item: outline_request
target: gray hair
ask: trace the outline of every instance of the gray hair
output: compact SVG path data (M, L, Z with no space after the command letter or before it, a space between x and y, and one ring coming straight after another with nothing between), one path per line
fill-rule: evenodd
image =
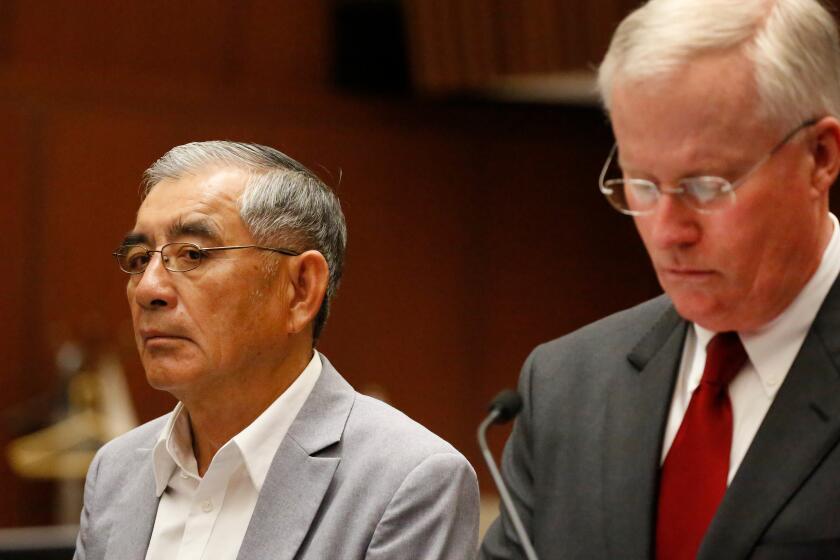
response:
M829 115L840 116L840 51L836 21L819 0L651 0L623 20L614 34L608 51L599 69L598 85L604 107L609 111L611 93L616 82L626 80L634 82L668 75L700 55L740 48L754 66L759 99L759 115L781 126L793 126L807 119Z
M347 237L346 224L337 195L309 169L276 149L262 145L227 141L190 142L171 149L144 172L141 188L141 197L145 198L152 189L163 180L173 180L217 166L227 166L241 169L249 173L249 178L239 201L239 213L258 245L283 245L298 251L314 249L322 253L329 267L329 281L325 297L314 321L313 336L317 340L326 322L331 299L335 296L342 274Z

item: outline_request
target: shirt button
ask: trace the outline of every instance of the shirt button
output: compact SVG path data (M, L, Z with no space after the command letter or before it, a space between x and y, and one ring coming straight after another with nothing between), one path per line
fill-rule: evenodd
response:
M186 479L190 478L188 474L184 471L181 471L180 475L182 479Z
M213 504L211 500L207 500L203 502L202 501L201 507L202 511L206 513L212 512L213 508Z

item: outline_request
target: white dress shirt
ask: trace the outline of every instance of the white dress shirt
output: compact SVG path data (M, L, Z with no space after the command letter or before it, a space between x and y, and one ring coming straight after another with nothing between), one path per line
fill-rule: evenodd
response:
M748 362L728 386L733 415L733 432L728 481L732 480L791 366L823 301L840 272L840 226L836 217L829 213L833 226L833 232L818 269L790 305L774 320L754 332L738 332L749 358ZM706 346L715 333L694 324L688 330L684 344L682 358L665 432L661 459L663 463L674 440L693 393L700 383L706 360Z
M322 364L316 351L310 362L294 382L253 422L221 447L215 455L203 477L199 476L193 450L188 413L181 403L177 405L153 450L156 491L160 499L146 560L196 560L235 559L238 553L271 463L281 442L321 374Z

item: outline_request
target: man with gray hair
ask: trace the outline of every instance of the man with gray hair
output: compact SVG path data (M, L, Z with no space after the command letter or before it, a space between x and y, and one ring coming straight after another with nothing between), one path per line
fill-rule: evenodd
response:
M341 276L347 233L338 198L311 171L273 148L232 142L203 142L174 147L146 171L137 222L114 254L120 268L128 274L127 293L139 353L150 385L173 394L179 401L173 412L108 443L98 453L89 470L75 558L127 560L269 559L463 559L473 556L477 541L478 494L475 474L467 460L450 445L388 405L355 392L323 355L314 350Z
M503 471L528 534L541 558L703 559L788 558L840 558L840 228L827 203L840 166L840 52L835 20L817 0L651 0L621 22L599 71L599 87L617 141L600 175L600 190L616 210L632 217L665 294L537 348L527 360L519 382L525 405L505 449ZM484 559L524 558L526 553L504 513L487 534L480 553Z

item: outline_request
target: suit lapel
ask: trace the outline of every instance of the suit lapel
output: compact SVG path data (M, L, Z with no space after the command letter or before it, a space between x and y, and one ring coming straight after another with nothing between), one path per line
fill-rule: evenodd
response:
M334 447L340 440L355 398L355 391L337 372L325 357L321 355L323 367L320 377L276 453L265 481L238 555L238 560L258 560L269 558L280 560L292 560L307 536L340 461Z
M840 438L840 304L840 281L838 279L824 302L785 380L758 431L721 504L698 554L699 559L728 558L743 558L748 555L778 512L819 464Z
M156 493L151 449L140 449L136 450L139 470L135 475L126 479L124 493L119 505L115 510L118 514L110 532L105 558L118 558L122 560L144 560L147 551L157 511L159 500Z
M676 374L681 357L686 324L670 305L654 326L642 339L628 356L627 371L616 376L614 385L610 388L605 427L604 495L608 534L612 557L633 558L651 557L662 437Z

